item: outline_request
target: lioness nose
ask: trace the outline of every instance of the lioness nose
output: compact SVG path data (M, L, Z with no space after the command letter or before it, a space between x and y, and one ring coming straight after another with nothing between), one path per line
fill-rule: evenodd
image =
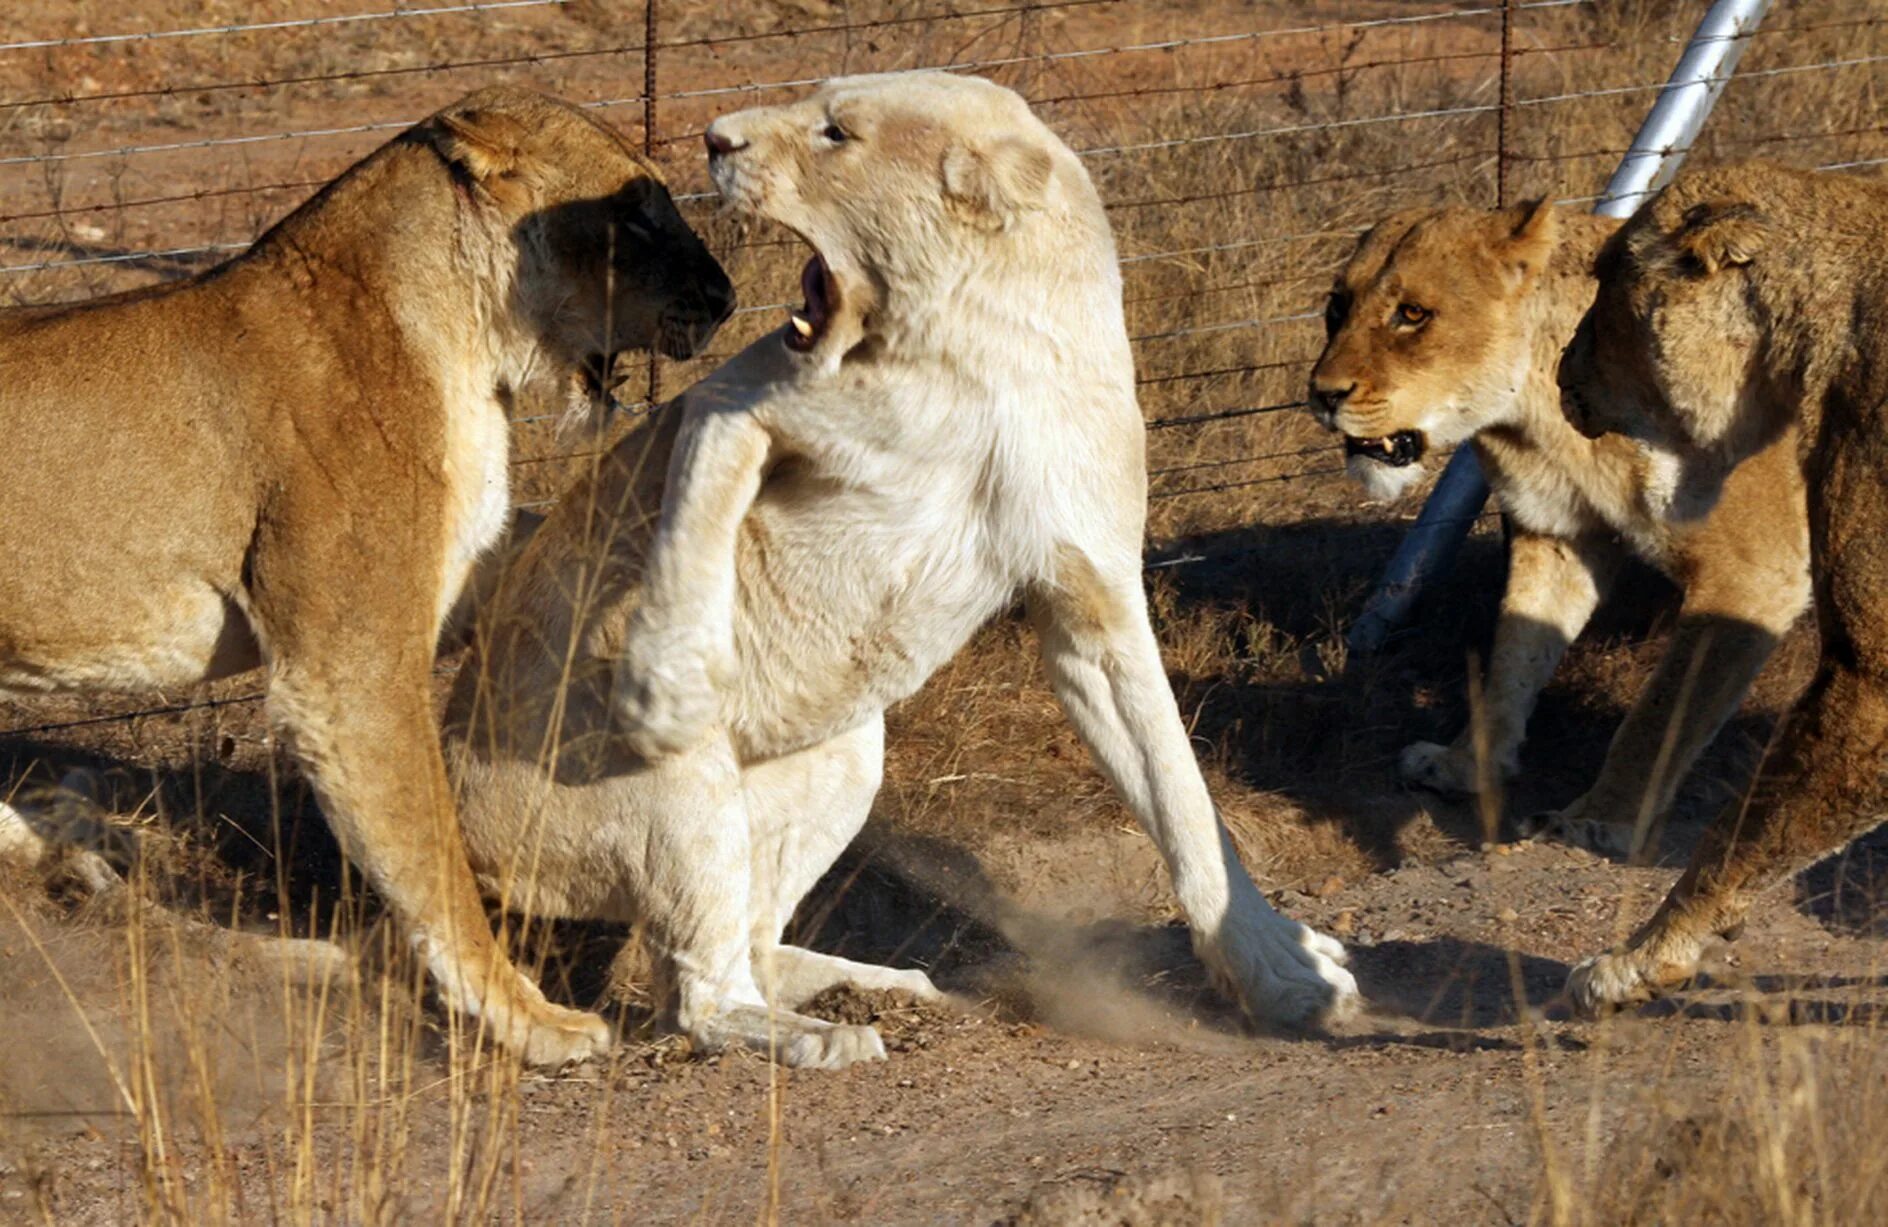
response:
M704 134L704 139L710 158L733 153L746 146L746 142L735 140L711 126Z
M1309 395L1310 405L1315 414L1328 425L1332 424L1336 416L1357 385L1353 382L1342 386L1318 384L1314 382Z

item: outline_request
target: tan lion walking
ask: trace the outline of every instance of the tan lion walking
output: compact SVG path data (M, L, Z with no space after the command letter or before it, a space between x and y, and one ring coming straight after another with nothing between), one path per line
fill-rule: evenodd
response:
M1371 229L1341 272L1327 308L1329 339L1311 377L1310 404L1326 426L1345 434L1349 468L1370 490L1394 495L1418 475L1423 454L1467 441L1514 528L1507 579L1480 709L1450 745L1420 742L1405 747L1398 767L1406 783L1447 793L1477 793L1517 775L1526 726L1540 692L1605 595L1628 554L1659 568L1685 589L1679 622L1657 671L1619 728L1592 788L1562 810L1524 819L1521 834L1548 832L1606 853L1644 855L1692 764L1735 710L1781 637L1809 603L1808 531L1793 440L1782 436L1735 473L1714 510L1693 522L1674 523L1660 514L1657 465L1639 443L1619 436L1585 439L1564 419L1556 373L1561 353L1597 292L1593 261L1618 223L1543 203L1497 211L1456 208L1400 212Z
M1619 432L1633 439L1654 459L1661 515L1680 526L1706 516L1763 450L1795 433L1807 492L1813 585L1822 656L1813 682L1790 715L1748 798L1731 802L1708 830L1688 868L1653 917L1620 948L1579 965L1569 982L1575 1001L1589 1010L1642 1000L1692 976L1707 938L1739 932L1753 895L1880 823L1888 807L1888 262L1888 189L1877 181L1747 162L1684 174L1639 211L1602 251L1599 295L1562 362L1569 416L1588 433Z

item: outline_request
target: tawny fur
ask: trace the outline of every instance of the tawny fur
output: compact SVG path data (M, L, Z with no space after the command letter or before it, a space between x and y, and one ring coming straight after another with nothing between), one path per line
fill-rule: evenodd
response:
M429 681L442 622L477 559L503 532L509 506L507 401L531 379L566 381L585 357L658 342L678 354L702 341L732 304L726 277L677 214L658 175L616 136L566 104L522 91L496 88L466 97L363 160L233 260L196 278L114 298L0 314L0 433L8 442L8 472L0 492L0 691L174 690L261 664L268 670L270 714L300 759L343 846L384 898L455 1006L482 1014L493 1037L533 1061L555 1063L599 1052L610 1036L600 1018L551 1006L496 948L461 847L434 720ZM22 815L0 807L0 849L36 856L41 843Z
M1312 376L1313 399L1340 406L1328 425L1358 438L1419 430L1433 449L1469 441L1514 529L1509 574L1478 712L1448 747L1422 741L1405 748L1400 767L1406 782L1451 793L1477 793L1516 775L1528 717L1567 647L1586 624L1628 552L1659 568L1685 588L1679 623L1659 669L1619 729L1592 789L1560 812L1526 819L1522 833L1548 830L1603 851L1641 853L1650 844L1681 780L1746 691L1781 636L1808 603L1808 533L1792 439L1780 437L1737 472L1708 516L1687 523L1665 519L1663 469L1639 442L1619 436L1586 439L1563 418L1556 376L1559 357L1597 291L1594 258L1618 222L1543 204L1498 211L1453 208L1399 213L1370 231L1339 276L1332 302L1330 338ZM1378 485L1418 473L1359 456L1349 464ZM1419 326L1397 315L1405 303L1421 307Z
M1081 162L1008 91L977 79L918 74L836 80L805 101L725 116L710 127L715 182L733 207L792 228L821 255L838 290L834 316L809 352L788 349L785 331L763 338L685 395L650 432L629 438L567 495L498 589L478 658L454 696L454 752L465 786L468 842L487 882L537 911L640 918L674 977L673 1020L703 1044L772 1048L790 1063L835 1066L883 1053L870 1029L833 1027L789 1011L835 980L932 992L921 973L862 967L780 944L793 907L864 822L880 778L882 710L911 692L1020 593L1028 599L1058 695L1090 747L1165 855L1203 957L1253 1014L1302 1022L1341 1014L1356 1002L1341 946L1273 913L1238 861L1198 771L1148 623L1141 573L1146 461L1115 251L1105 214Z
M1746 162L1683 174L1624 226L1600 255L1601 289L1563 362L1569 416L1588 431L1617 430L1636 440L1668 474L1665 517L1680 526L1712 513L1769 450L1793 438L1806 490L1814 600L1822 642L1819 670L1785 723L1748 797L1732 801L1709 828L1689 866L1652 919L1621 948L1576 967L1569 984L1575 1001L1590 1010L1644 999L1693 975L1706 940L1739 931L1753 895L1880 823L1888 795L1888 396L1888 188L1874 180Z

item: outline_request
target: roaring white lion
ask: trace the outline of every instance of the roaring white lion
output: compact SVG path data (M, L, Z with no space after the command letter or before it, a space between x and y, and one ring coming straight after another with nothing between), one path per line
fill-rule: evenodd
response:
M671 1020L704 1047L744 1044L800 1065L837 1067L884 1053L871 1028L828 1024L789 1011L835 982L935 992L923 973L871 967L781 944L793 907L863 825L881 777L884 708L912 693L987 620L1024 594L1059 698L1098 761L1160 848L1203 959L1251 1015L1304 1024L1346 1014L1358 1000L1341 945L1273 912L1240 863L1197 767L1151 631L1141 584L1146 461L1115 248L1103 207L1083 166L1013 92L975 78L926 73L836 79L804 101L722 117L706 133L714 181L732 207L785 225L812 246L801 308L607 456L565 495L497 588L452 704L450 737L473 861L488 887L528 912L638 920L669 970Z

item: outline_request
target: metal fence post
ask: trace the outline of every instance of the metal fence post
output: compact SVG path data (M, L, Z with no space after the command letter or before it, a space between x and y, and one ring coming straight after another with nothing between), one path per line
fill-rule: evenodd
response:
M1716 0L1695 30L1681 58L1593 210L1600 215L1623 217L1672 178L1710 113L1769 4L1769 0ZM1386 567L1381 578L1346 637L1351 654L1374 653L1403 622L1427 583L1447 572L1490 492L1472 448L1465 446L1454 454L1415 522Z

